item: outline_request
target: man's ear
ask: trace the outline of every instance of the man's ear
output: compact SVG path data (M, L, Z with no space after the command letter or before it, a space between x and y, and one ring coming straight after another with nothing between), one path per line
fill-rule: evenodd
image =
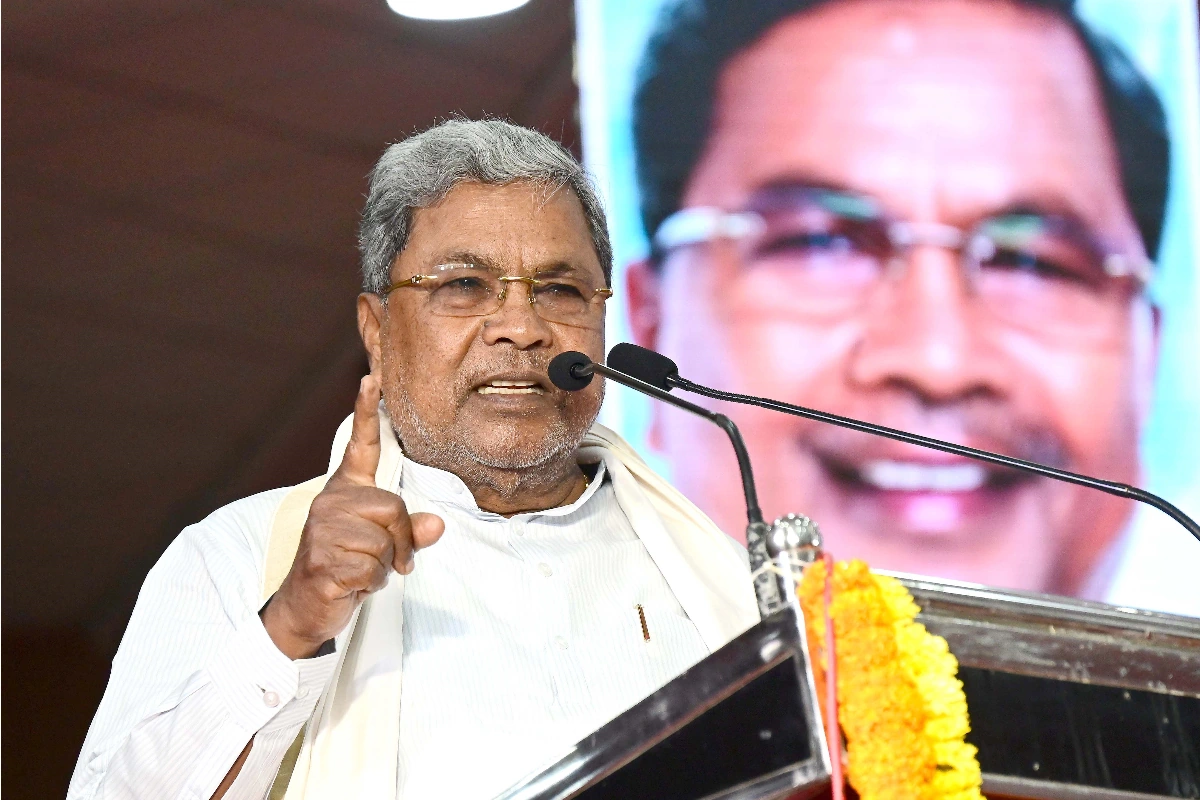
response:
M379 374L382 362L381 351L381 332L385 312L383 299L377 294L369 292L364 292L357 297L357 314L358 328L368 359L371 373Z
M1155 302L1151 307L1152 339L1154 372L1157 374L1161 351L1162 317L1162 308Z
M639 345L651 349L656 349L661 317L660 294L660 276L654 265L648 260L641 260L629 264L625 270L625 287L630 329L635 342Z
M1149 306L1149 340L1146 344L1148 352L1143 360L1145 367L1144 374L1138 376L1138 383L1140 388L1138 401L1140 418L1143 424L1149 418L1153 401L1154 388L1158 374L1161 356L1162 316L1161 306L1156 302L1152 302Z

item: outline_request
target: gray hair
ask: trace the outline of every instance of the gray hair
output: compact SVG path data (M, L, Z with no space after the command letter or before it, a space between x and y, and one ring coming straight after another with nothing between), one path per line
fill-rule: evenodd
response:
M567 150L540 132L498 120L451 119L389 147L373 169L359 232L364 291L382 293L390 283L390 270L397 255L404 249L411 233L414 210L439 203L459 182L472 181L496 186L526 181L546 187L548 197L563 186L569 186L581 203L597 257L603 269L606 282L611 283L612 249L602 204L588 174Z

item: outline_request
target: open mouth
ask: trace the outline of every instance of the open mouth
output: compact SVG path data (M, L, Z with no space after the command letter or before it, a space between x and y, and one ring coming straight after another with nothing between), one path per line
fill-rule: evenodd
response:
M822 465L835 481L849 488L887 492L948 494L965 493L988 489L1003 489L1025 480L1030 476L1010 470L978 463L962 461L935 463L911 460L885 459L866 460L856 463L849 463L828 458L821 458Z
M529 380L513 380L491 379L476 388L477 393L488 395L545 395L545 390L537 381Z
M1006 517L1016 501L1018 492L1031 485L1035 479L1023 473L959 458L925 459L890 453L883 457L871 457L863 452L858 458L848 459L843 456L817 455L832 494L845 503L845 511L865 524L880 530L955 536L967 535Z
M887 460L868 462L857 470L857 478L868 486L885 491L963 492L977 490L988 483L988 472L979 464L924 464Z

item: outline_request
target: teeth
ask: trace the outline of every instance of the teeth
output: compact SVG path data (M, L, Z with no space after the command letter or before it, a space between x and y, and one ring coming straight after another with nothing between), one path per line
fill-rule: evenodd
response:
M876 461L868 464L860 470L860 478L866 483L881 490L904 491L965 492L981 488L987 483L987 472L983 467L972 464L939 465L886 461Z
M532 381L513 381L495 380L478 388L478 392L482 394L544 394L542 388Z

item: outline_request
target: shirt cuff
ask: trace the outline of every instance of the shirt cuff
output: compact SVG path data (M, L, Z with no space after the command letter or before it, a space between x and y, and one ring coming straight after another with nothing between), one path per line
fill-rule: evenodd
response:
M209 663L207 670L230 715L230 720L251 735L261 730L266 731L292 727L299 728L310 715L333 673L337 660L336 652L293 662L276 647L257 615L251 615L237 628L234 635Z

